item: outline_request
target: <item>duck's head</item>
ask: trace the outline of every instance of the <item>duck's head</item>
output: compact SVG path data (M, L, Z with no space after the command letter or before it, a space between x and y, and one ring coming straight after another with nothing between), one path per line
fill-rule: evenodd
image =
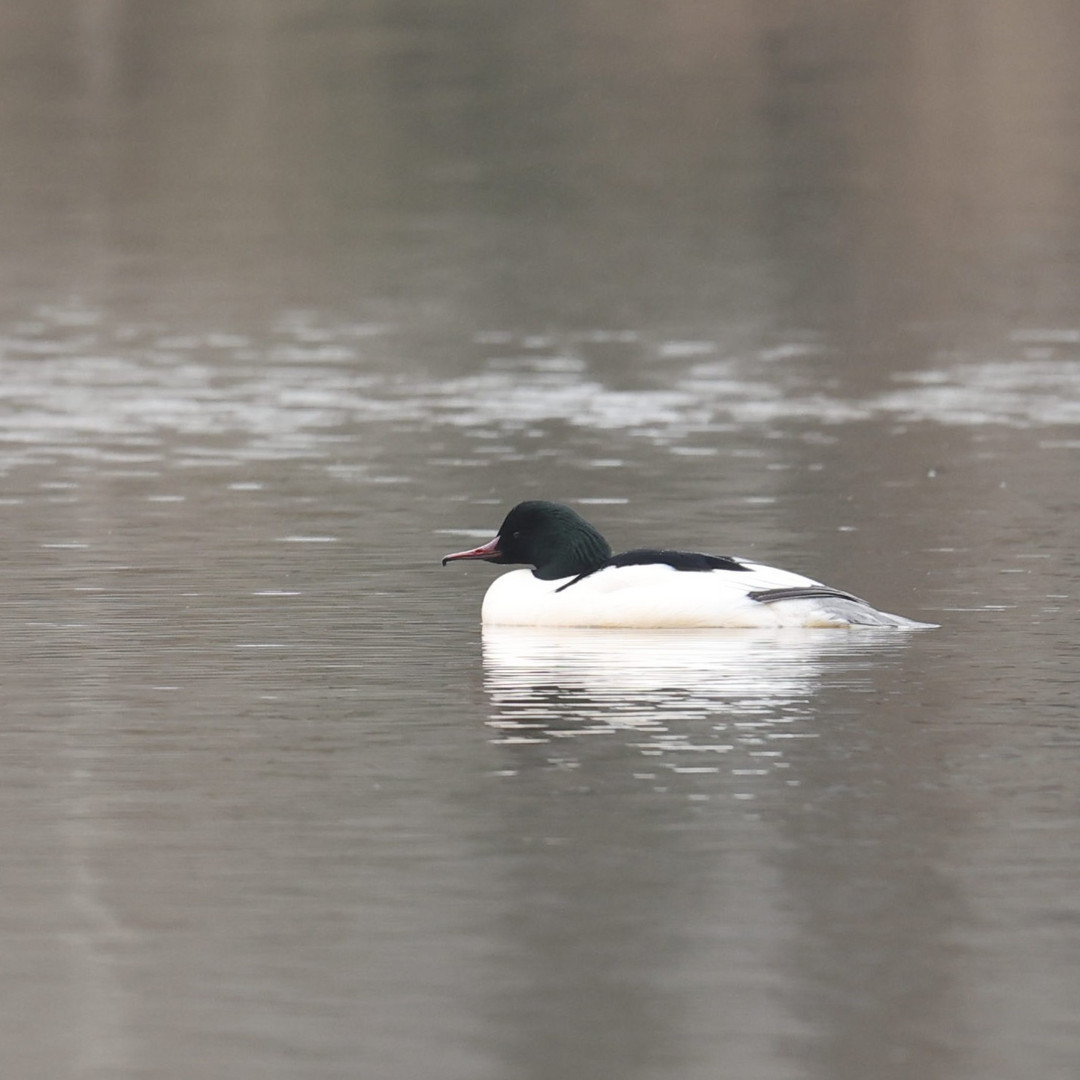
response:
M495 537L489 542L474 549L444 556L443 565L451 561L478 559L500 564L525 564L533 567L536 576L547 581L587 573L597 568L611 556L610 546L601 534L570 507L548 501L527 501L517 505L508 513Z

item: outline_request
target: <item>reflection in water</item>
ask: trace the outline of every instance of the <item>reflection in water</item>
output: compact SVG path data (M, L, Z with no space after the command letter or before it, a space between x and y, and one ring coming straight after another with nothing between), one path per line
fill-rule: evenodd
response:
M561 753L573 755L582 736L609 734L633 735L632 746L665 776L722 774L739 777L738 788L753 788L753 777L767 777L789 767L784 748L794 739L815 738L813 698L827 658L839 656L858 668L860 660L904 646L892 632L852 633L816 630L596 630L562 628L484 627L485 684L493 703L489 725L498 732L495 742L505 745L524 743L560 744ZM735 796L750 799L755 795L748 789Z
M624 1077L652 1076L663 1067L687 1067L680 1050L688 1038L714 1062L755 1062L762 1075L786 1075L789 1056L810 1028L817 1036L800 1057L819 1063L822 1080L865 1067L866 1041L857 1025L856 994L893 1001L874 981L892 978L923 988L937 979L934 1001L942 1000L935 945L949 916L948 904L894 921L876 894L937 896L933 881L912 878L898 849L914 818L890 784L884 798L847 758L853 732L820 699L824 692L864 693L908 644L893 634L819 631L604 631L487 627L483 639L485 682L491 705L492 742L505 753L498 846L519 853L506 889L511 897L505 932L519 980L494 1008L506 1029L507 1056L529 1076L590 1075L590 1063ZM910 1004L897 1026L880 1016L875 1036L910 1048L919 1044L905 1027L925 1014ZM850 835L863 850L848 854L835 836ZM854 824L845 792L849 792L865 822ZM885 952L885 961L863 949L863 937ZM847 910L857 895L865 910Z

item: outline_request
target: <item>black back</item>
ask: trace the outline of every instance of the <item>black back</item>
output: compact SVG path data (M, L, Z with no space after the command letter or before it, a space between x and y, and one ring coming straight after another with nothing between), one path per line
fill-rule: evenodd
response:
M645 564L665 564L677 570L684 571L699 572L715 570L746 571L750 569L731 556L716 556L702 553L660 549L635 549L614 556L607 560L605 566L625 566Z
M622 567L636 565L660 564L667 565L678 571L695 572L706 572L714 570L747 571L751 569L732 557L662 549L635 549L610 557L598 566L581 573L571 581L560 587L559 591L568 588L599 570L611 567Z

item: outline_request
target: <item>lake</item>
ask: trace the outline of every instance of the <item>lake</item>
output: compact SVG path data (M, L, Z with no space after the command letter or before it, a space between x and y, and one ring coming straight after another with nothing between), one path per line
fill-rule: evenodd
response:
M1080 522L1080 130L1075 126L1080 9L945 5L660 5L317 2L43 5L17 0L0 15L5 91L0 98L0 505L4 509L0 806L5 844L0 892L0 1072L11 1078L522 1080L1072 1080L1080 1066L1080 655L1075 620ZM479 604L498 567L438 564L442 555L490 539L510 505L529 497L570 502L620 549L655 545L745 556L801 572L941 628L927 632L481 630Z

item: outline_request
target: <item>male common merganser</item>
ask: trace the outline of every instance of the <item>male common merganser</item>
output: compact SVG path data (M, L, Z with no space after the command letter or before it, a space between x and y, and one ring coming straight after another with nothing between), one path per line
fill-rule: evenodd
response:
M525 564L534 568L505 573L491 584L483 601L482 622L489 625L574 626L639 628L745 627L878 627L923 628L934 626L876 610L861 599L803 576L740 558L668 550L636 549L615 556L604 537L569 506L545 501L525 501L512 508L493 540L477 548L447 555L441 561L482 560L499 564Z

